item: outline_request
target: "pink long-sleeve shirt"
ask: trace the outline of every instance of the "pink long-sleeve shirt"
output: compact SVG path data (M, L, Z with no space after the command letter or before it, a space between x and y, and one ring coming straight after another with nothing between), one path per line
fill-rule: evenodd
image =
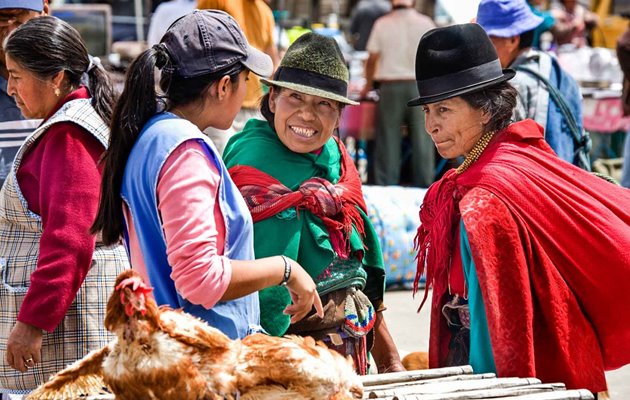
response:
M230 260L224 256L225 234L224 219L217 199L220 177L218 170L208 158L201 144L194 140L190 140L183 143L171 153L160 172L157 189L157 202L167 247L167 259L172 268L171 276L180 295L195 304L199 304L208 309L215 305L225 293L231 279L231 267ZM149 282L147 271L130 211L125 204L124 213L128 229L130 255L132 267L136 270Z

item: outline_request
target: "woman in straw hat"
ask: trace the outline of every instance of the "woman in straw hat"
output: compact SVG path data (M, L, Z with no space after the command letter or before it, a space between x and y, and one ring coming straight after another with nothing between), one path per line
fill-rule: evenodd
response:
M418 277L426 269L428 286L433 286L430 356L430 367L471 363L476 372L497 372L499 376L535 376L546 382L562 381L570 388L586 388L596 393L606 389L604 371L630 363L630 321L618 316L627 314L627 306L618 297L630 289L630 192L580 169L558 158L545 141L542 128L531 120L510 123L517 92L507 81L514 76L513 70L502 70L492 43L479 25L465 24L436 29L424 35L418 47L416 76L420 96L408 103L413 106L421 105L426 113L426 128L443 158L465 157L464 162L429 188L420 211Z
M291 298L284 288L269 288L261 291L261 321L264 328L273 335L296 334L315 337L343 354L353 356L358 373L367 373L367 353L374 343L373 355L379 371L395 371L404 369L382 316L384 283L383 260L377 236L367 216L358 173L344 147L332 134L338 126L343 106L356 103L347 98L348 71L340 51L334 39L308 32L296 40L289 48L272 80L263 80L271 89L261 102L261 111L266 121L250 120L243 131L232 138L226 148L224 159L232 177L248 204L254 220L254 240L257 257L280 253L299 261L314 279L324 304L324 319L312 314L295 325L282 312Z
M190 13L174 22L158 44L142 53L130 66L121 99L114 109L110 147L105 156L105 166L99 211L93 229L102 231L105 243L116 243L124 237L133 267L152 285L157 303L179 308L202 319L234 339L243 337L259 326L258 290L271 285L286 284L293 301L284 311L298 321L314 307L321 313L321 303L312 280L299 264L284 256L273 255L254 261L252 221L245 204L212 143L201 131L209 126L222 128L230 127L245 94L245 83L250 72L267 77L272 71L272 62L268 56L250 46L236 22L226 13L214 10L203 10ZM154 84L154 71L156 67L162 70L160 86L164 94L158 98Z

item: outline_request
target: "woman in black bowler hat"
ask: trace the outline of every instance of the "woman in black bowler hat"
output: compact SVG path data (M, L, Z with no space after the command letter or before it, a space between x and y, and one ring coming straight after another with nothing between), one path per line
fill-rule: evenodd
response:
M420 211L418 278L426 269L428 286L433 288L429 358L431 367L471 364L477 373L496 372L500 376L538 377L544 382L563 382L570 388L585 388L595 392L606 390L604 371L630 363L630 322L618 316L628 314L624 302L619 302L619 294L630 291L630 192L561 160L544 141L543 128L530 119L514 123L510 121L517 94L507 81L515 75L512 70L502 70L492 43L478 24L463 24L433 30L424 35L418 46L416 77L420 96L410 101L409 106L422 106L426 115L426 128L441 156L445 158L465 157L464 162L430 187Z

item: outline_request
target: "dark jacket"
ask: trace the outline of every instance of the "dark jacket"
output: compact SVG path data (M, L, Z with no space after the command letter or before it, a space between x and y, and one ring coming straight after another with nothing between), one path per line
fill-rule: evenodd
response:
M616 48L618 60L624 75L622 102L624 117L630 115L630 24L628 29L619 37Z

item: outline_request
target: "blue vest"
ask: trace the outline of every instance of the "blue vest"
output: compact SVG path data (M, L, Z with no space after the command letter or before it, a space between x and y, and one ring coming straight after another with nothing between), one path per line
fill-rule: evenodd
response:
M242 260L254 260L253 235L253 223L248 209L238 189L229 176L226 168L209 139L198 130L193 124L170 113L159 113L152 117L144 127L129 156L123 178L121 195L130 210L149 278L154 290L155 299L159 305L166 304L174 308L179 308L206 321L233 339L242 338L252 331L258 329L260 313L257 292L235 300L218 303L209 310L199 305L190 303L177 292L170 276L172 269L167 260L166 243L157 206L157 187L160 171L170 154L182 143L188 140L196 140L201 143L209 159L217 166L221 179L218 196L219 204L225 221L226 235L224 255L231 259ZM208 210L208 214L212 217L212 210Z

